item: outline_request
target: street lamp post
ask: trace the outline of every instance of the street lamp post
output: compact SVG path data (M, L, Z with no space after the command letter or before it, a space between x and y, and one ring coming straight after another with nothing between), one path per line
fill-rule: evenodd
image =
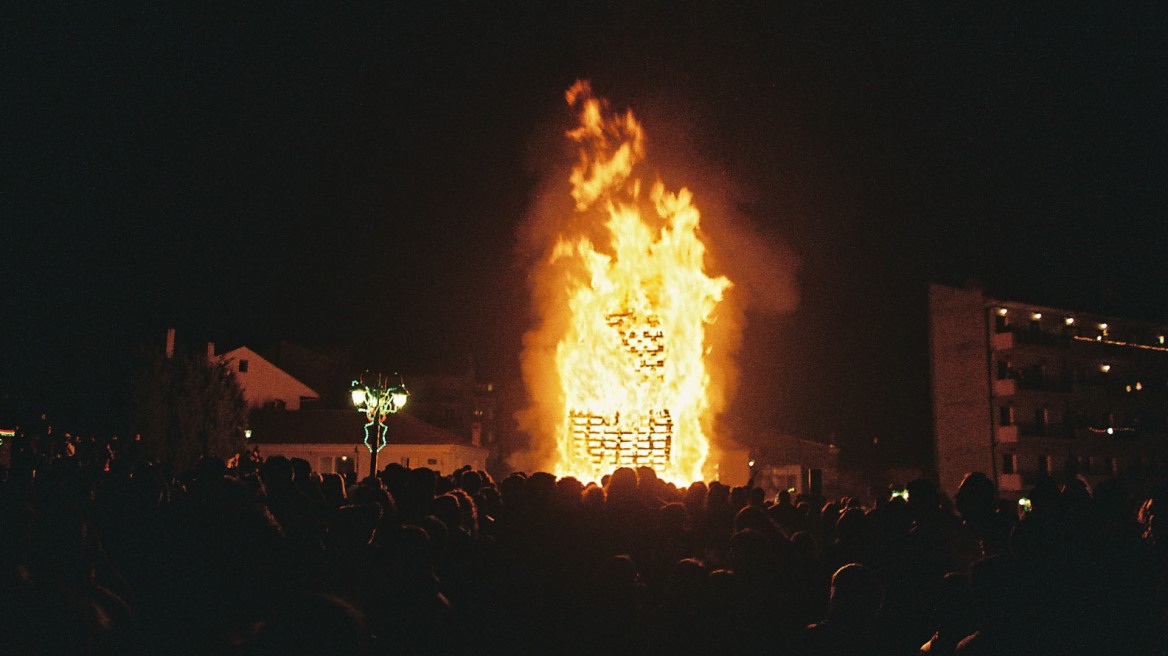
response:
M354 380L351 386L351 398L357 409L365 414L367 421L365 425L365 444L371 453L370 476L374 478L377 474L378 453L387 443L386 435L387 431L386 419L389 414L395 414L405 405L409 393L399 376L397 384L392 384L378 373L375 385L365 382L365 375L358 380ZM373 427L373 442L370 441L370 427Z

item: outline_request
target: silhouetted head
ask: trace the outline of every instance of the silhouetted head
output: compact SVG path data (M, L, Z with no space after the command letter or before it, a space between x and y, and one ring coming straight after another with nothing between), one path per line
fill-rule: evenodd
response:
M762 575L767 572L772 560L773 552L763 534L751 529L735 532L730 541L729 564L731 568L743 581L746 586L757 582Z
M725 569L711 571L708 577L708 587L714 608L729 608L740 596L740 589L739 578L733 571Z
M340 475L335 473L329 473L322 476L321 491L327 501L334 506L338 506L344 503L346 499L346 494L344 478Z
M523 496L527 481L525 476L520 471L509 475L500 482L499 491L502 497L504 504L511 506L522 503Z
M1063 486L1061 494L1061 500L1065 508L1083 511L1087 510L1091 506L1092 498L1090 488L1084 480L1076 476L1069 479Z
M971 629L973 606L973 598L969 578L965 573L953 572L944 576L934 610L934 618L939 631L954 637L968 634Z
M637 568L632 558L627 555L618 555L610 558L604 562L598 573L595 581L600 599L609 603L623 604L635 603L639 579Z
M635 499L637 491L637 474L632 468L622 467L614 471L606 488L607 499L609 504L618 503L626 503Z
M730 493L729 487L716 481L709 484L706 502L707 508L724 507L729 505Z
M445 524L448 529L452 531L463 526L462 515L457 498L453 495L448 493L435 498L432 508L434 515Z
M640 466L635 469L638 481L638 490L642 495L649 496L655 496L657 493L657 488L659 481L657 473L653 468L645 466Z
M919 478L908 483L905 490L909 493L908 506L913 516L918 519L937 511L940 507L940 494L935 484L927 479Z
M863 510L856 508L850 508L841 514L835 525L835 531L838 542L849 544L856 544L864 542L869 538L870 530L868 519Z
M478 471L468 469L462 472L458 478L460 488L472 496L478 493L482 486L483 480Z
M670 572L665 595L676 602L683 601L694 601L703 598L706 594L708 583L708 571L706 567L699 559L683 559L674 564Z
M755 487L750 489L750 499L749 501L750 505L761 508L764 507L766 499L766 494L764 489Z
M335 514L327 530L327 541L332 548L346 552L354 550L371 542L381 515L380 507L375 504L368 503L359 505L346 505L339 508Z
M606 501L605 489L592 483L582 492L582 506L587 513L595 515L603 511Z
M436 558L444 554L449 544L450 533L454 529L432 514L420 520L419 524L429 538L432 554Z
M550 503L555 496L556 492L556 479L551 473L545 472L534 472L528 479L526 488L526 492L530 500L543 504Z
M697 512L703 509L705 505L708 489L703 481L693 482L685 491L684 498L685 505L690 509L691 513Z
M1060 489L1056 482L1049 476L1041 476L1028 495L1032 503L1032 513L1039 514L1055 512L1059 509L1061 497Z
M308 478L312 471L311 465L308 461L301 458L291 458L290 460L293 470L295 479L303 480Z
M579 480L574 477L569 476L561 479L556 482L556 495L559 502L563 507L570 508L576 508L582 503L583 497L584 486Z
M778 493L777 498L777 502L781 505L792 505L792 498L789 489L783 489Z
M756 506L746 506L738 511L735 516L734 525L734 530L739 531L750 529L766 535L772 535L776 532L774 524L764 510Z
M688 522L688 512L686 508L683 504L674 502L664 505L658 511L658 521L661 528L666 535L676 534L684 531Z
M290 461L282 456L273 456L266 460L259 470L260 477L264 485L269 491L286 488L292 484L294 473L293 467Z
M996 490L994 484L983 472L972 472L965 475L959 486L955 496L956 508L964 520L968 521L984 518L993 514L996 509Z
M865 566L853 563L842 567L833 574L830 589L829 617L836 621L865 622L874 620L882 602L882 591L874 573Z
M408 475L408 487L412 495L415 495L417 498L429 500L435 496L437 481L437 472L425 467L409 470Z
M737 510L747 506L750 501L750 488L743 486L737 486L732 489L730 495L730 504L733 509Z

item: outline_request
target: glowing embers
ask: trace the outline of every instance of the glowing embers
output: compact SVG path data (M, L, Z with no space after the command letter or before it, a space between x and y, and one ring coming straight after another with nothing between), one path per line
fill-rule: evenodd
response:
M636 467L645 465L660 471L669 465L674 423L668 409L636 415L616 413L608 416L575 410L569 412L570 429L576 448L576 456L579 462L587 462L595 471L604 472L622 466Z

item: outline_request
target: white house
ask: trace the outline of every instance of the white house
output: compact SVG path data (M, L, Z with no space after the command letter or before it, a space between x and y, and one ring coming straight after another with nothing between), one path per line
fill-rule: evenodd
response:
M320 398L318 393L267 360L245 345L217 356L220 361L229 363L243 392L244 398L250 408L274 408L299 411L302 400L316 400Z
M360 478L368 474L371 455L365 444L365 415L355 410L303 410L295 413L269 409L254 411L251 415L249 444L258 449L261 457L281 456L306 459L317 473L356 473ZM378 469L395 462L409 468L427 467L445 475L467 465L476 470L485 470L489 449L465 443L460 437L404 413L387 416L386 445L378 452Z

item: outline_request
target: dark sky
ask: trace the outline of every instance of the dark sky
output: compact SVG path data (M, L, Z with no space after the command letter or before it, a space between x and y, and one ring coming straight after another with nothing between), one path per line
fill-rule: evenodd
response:
M1026 301L1168 322L1168 294L1162 281L1168 165L1168 23L1152 4L1100 3L1099 7L946 7L920 3L701 3L697 2L361 3L73 3L13 8L2 24L0 232L0 411L16 414L38 405L79 430L114 430L124 414L119 401L136 343L160 342L168 325L192 342L265 344L283 338L315 348L348 344L363 363L412 370L451 367L471 356L496 380L518 385L517 353L528 319L524 271L516 265L516 232L540 185L531 148L572 121L561 94L577 78L590 78L599 94L642 114L652 139L652 116L682 116L700 163L744 189L738 210L758 231L798 255L801 304L789 316L757 318L748 331L746 381L781 381L774 395L747 395L746 412L773 428L862 450L877 436L889 461L921 459L929 428L923 307L926 283L980 281L994 294Z

